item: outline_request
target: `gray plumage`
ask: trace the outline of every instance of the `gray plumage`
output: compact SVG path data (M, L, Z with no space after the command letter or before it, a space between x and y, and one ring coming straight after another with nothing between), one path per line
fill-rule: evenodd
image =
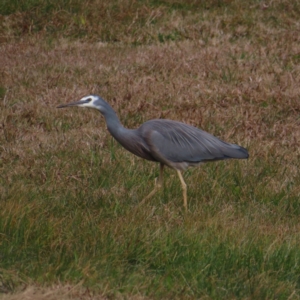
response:
M247 150L243 147L225 142L210 134L197 128L177 121L162 119L155 119L146 122L136 129L128 129L123 127L118 118L115 112L107 102L97 95L90 95L82 98L80 101L58 106L58 108L74 106L88 107L99 110L104 117L107 125L107 129L111 134L125 149L142 158L152 161L160 162L160 175L158 187L162 186L162 175L164 164L177 170L180 179L182 184L185 209L187 206L186 186L180 171L186 170L189 167L195 166L203 162L221 160L234 158L237 159L245 159L249 156ZM144 200L148 199L156 190L155 188Z

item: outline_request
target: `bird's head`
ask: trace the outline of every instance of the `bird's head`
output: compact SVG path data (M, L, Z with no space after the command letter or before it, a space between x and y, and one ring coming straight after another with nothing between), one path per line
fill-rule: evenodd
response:
M103 113L104 113L108 104L107 102L100 97L96 95L89 95L82 98L78 101L60 105L56 108L62 108L75 106L82 107L93 108L98 110Z

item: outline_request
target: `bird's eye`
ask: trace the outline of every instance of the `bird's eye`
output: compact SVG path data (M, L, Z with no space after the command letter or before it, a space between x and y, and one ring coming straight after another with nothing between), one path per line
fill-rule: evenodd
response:
M92 100L92 98L88 98L84 100L84 103L90 103Z

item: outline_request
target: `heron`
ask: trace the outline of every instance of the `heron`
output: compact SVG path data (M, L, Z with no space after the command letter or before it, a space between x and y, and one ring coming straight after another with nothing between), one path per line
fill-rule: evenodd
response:
M159 177L153 189L142 201L143 202L153 196L163 185L163 175L164 165L176 170L182 187L184 208L187 210L187 187L182 174L187 168L196 166L202 163L206 162L229 159L247 159L249 156L247 149L235 144L228 143L196 127L177 121L166 119L153 119L145 122L138 129L128 129L123 126L111 105L98 95L88 95L75 102L60 105L56 108L74 107L73 106L92 108L97 110L104 116L108 131L124 148L137 156L147 160L160 163L160 170Z

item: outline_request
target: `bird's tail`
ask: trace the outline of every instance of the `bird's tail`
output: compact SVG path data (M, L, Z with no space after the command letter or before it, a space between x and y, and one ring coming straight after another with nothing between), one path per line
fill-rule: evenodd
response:
M234 144L228 144L228 148L227 146L224 152L224 155L228 158L242 159L246 159L249 157L249 153L248 153L247 149L244 148L238 145Z

